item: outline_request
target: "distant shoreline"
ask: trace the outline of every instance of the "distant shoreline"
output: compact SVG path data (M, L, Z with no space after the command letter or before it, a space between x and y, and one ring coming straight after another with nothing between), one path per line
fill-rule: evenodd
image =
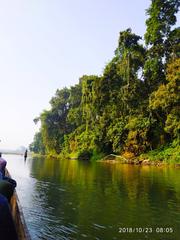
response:
M18 152L12 151L13 152L9 151L5 152L7 151L1 151L0 149L0 151L2 154L11 155L21 155L25 154L21 152Z

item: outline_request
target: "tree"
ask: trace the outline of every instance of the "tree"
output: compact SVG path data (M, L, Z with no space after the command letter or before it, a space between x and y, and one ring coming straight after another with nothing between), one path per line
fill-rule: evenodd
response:
M180 132L179 117L180 110L179 108L180 96L179 98L180 46L179 40L180 34L180 28L171 29L176 22L176 15L180 3L176 0L152 0L151 5L147 11L149 17L146 22L147 28L145 36L146 48L141 44L141 37L132 32L130 28L120 32L119 36L118 45L114 56L105 67L101 76L89 75L85 75L81 77L78 84L69 88L65 88L57 91L54 97L50 100L51 109L42 113L35 121L41 120L41 127L39 135L35 136L34 142L31 147L36 151L42 151L43 147L46 153L51 153L55 154L64 153L79 153L79 156L91 157L94 152L102 154L129 152L138 155L150 149L156 148L160 145L178 141Z
M172 38L171 28L176 22L176 14L180 5L179 0L152 0L151 6L147 9L147 13L149 17L146 21L146 25L147 27L146 32L144 37L146 45L147 45L148 49L146 60L144 67L144 75L146 84L150 91L151 92L157 88L161 83L165 83L166 78L165 77L165 69L167 58L170 53L167 51L173 51L169 40ZM165 47L170 44L170 47Z
M118 47L115 52L116 56L118 57L120 61L119 66L120 67L120 71L124 72L124 76L125 82L129 84L131 79L133 79L137 76L138 72L143 66L145 57L145 53L146 51L142 44L138 42L142 39L139 35L134 34L130 28L127 29L127 30L120 32L118 44Z
M45 152L45 147L43 143L42 135L41 131L37 133L36 133L33 140L33 144L32 142L29 146L30 151L37 153L41 153L44 154Z
M56 93L55 97L52 98L50 102L52 108L48 111L44 111L41 115L40 117L41 121L41 128L43 140L44 144L45 142L46 150L47 152L51 152L60 153L63 147L64 139L64 135L68 134L70 131L70 126L67 122L67 116L69 109L69 98L70 94L69 89L65 88L61 90L57 90Z
M170 140L177 139L179 139L180 135L180 126L179 122L180 118L179 112L180 114L180 94L179 96L180 88L180 59L178 58L174 60L173 60L168 64L167 69L167 73L166 77L167 81L167 84L161 84L157 90L157 91L153 92L150 99L150 108L155 117L159 122L159 128L162 127L164 131L164 135L166 133L170 135Z
M79 84L75 84L77 85L71 87L70 89L70 93L68 101L69 101L69 109L67 117L67 120L69 124L71 127L71 132L75 130L78 126L82 124L82 108L81 104L82 94L82 85L80 80Z

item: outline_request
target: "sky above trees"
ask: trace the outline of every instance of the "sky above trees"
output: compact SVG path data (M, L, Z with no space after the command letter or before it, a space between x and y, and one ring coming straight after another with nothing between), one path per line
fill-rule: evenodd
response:
M49 102L56 89L76 84L81 76L85 74L94 74L98 75L102 74L104 66L112 57L117 44L119 32L124 30L129 27L137 34L143 36L145 32L145 11L151 3L147 0L127 1L110 0L90 1L77 0L61 1L35 0L31 1L23 0L15 1L11 0L1 1L0 14L0 72L1 90L0 99L1 113L0 136L0 148L16 148L22 145L28 146L32 141L34 135L38 127L34 125L33 119L49 106Z

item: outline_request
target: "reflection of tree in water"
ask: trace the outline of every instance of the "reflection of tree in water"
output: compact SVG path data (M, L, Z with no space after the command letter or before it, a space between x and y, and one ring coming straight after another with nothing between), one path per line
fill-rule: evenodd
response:
M74 160L58 160L45 158L43 159L35 159L32 161L31 172L32 176L39 180L36 185L37 196L43 200L41 205L44 212L48 212L48 219L53 220L48 222L49 228L55 228L59 235L58 231L65 231L59 226L65 226L76 232L74 233L67 229L68 235L77 237L77 232L84 233L90 236L97 236L101 238L106 234L104 239L111 239L112 235L116 234L117 229L122 223L127 226L142 226L150 224L157 225L157 220L163 224L170 223L175 225L177 218L174 214L178 209L177 203L180 201L180 178L177 171L164 168L163 169L146 166L142 167L136 166L116 164L92 163L86 163ZM98 225L107 227L102 231ZM77 239L81 239L80 234Z

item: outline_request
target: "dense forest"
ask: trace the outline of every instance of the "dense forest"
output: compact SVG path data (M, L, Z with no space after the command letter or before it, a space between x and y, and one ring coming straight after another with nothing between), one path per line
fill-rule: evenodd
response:
M173 161L180 161L179 157L180 153L179 145L180 137L180 96L179 92L180 88L180 28L176 26L176 17L180 4L179 0L152 0L150 6L147 10L146 31L143 39L139 36L132 32L130 28L120 32L117 46L112 59L105 67L101 76L91 75L90 76L84 75L79 79L79 83L69 88L57 89L55 96L50 100L51 109L43 113L33 121L40 121L41 125L40 131L34 136L34 141L30 146L30 150L36 153L58 155L70 157L76 156L94 159L100 158L111 153L119 154L129 157L138 156L144 153L157 157L161 160L170 159Z

